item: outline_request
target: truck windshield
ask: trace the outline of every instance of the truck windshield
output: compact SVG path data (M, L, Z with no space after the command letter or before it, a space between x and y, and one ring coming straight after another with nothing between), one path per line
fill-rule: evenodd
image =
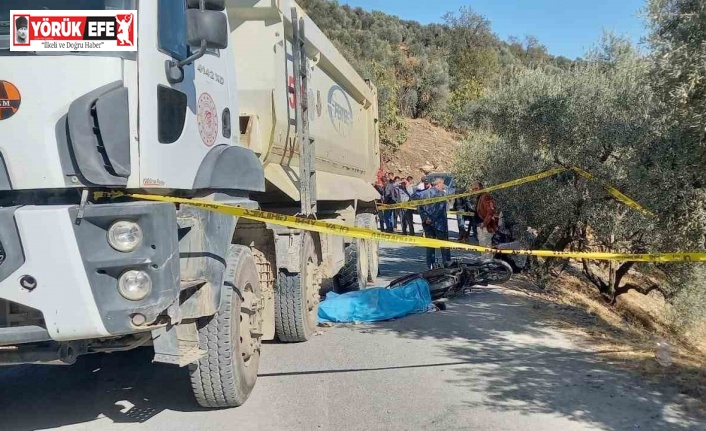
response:
M0 49L9 49L9 40L11 31L10 14L10 10L135 10L135 0L0 0Z

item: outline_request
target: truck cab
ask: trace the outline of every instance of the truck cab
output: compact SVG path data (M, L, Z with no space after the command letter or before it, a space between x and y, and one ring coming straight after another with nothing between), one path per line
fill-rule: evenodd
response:
M353 266L363 287L377 275L377 244L235 217L189 205L132 199L132 193L177 197L306 216L337 223L375 227L373 175L380 165L376 91L373 84L362 79L293 0L4 0L0 6L0 364L73 364L78 356L152 346L155 361L189 368L196 401L204 407L235 407L245 402L255 386L262 341L277 338L285 342L302 342L314 335L321 292L347 267ZM17 29L11 10L31 11L29 22L49 11L123 11L136 19L136 49L132 51L19 52L8 49ZM356 261L347 260L347 248L358 246Z
M91 0L87 1L9 0L0 5L0 54L3 63L1 79L19 93L20 104L13 116L0 124L2 134L0 176L5 178L5 190L79 189L89 187L174 190L221 189L257 190L257 178L247 178L248 169L237 176L225 176L225 172L243 168L235 160L258 161L238 146L237 96L232 49L227 49L229 32L223 2L206 1L206 6L216 10L199 11L199 1L181 1ZM104 10L135 10L138 22L138 49L134 52L13 52L9 50L9 12L13 9L59 10L67 9ZM198 40L189 41L189 32L196 28L198 16L211 16L211 26L218 22L221 41L208 41L219 48L202 49L194 45ZM239 153L237 158L222 153L228 148L228 153ZM262 174L253 170L254 177Z

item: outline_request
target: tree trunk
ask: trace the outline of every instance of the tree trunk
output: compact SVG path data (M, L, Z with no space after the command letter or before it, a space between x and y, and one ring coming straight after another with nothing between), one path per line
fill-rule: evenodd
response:
M609 262L609 280L606 282L593 272L590 267L587 260L583 260L583 272L590 282L596 286L605 300L611 304L614 305L618 297L632 290L634 290L642 294L646 295L655 290L659 291L665 299L669 299L668 293L660 286L652 282L646 287L641 286L633 283L627 283L621 286L621 282L635 264L634 262L628 262L621 264L616 270L614 262Z
M588 260L582 259L583 272L590 282L596 286L603 297L608 301L610 301L609 292L609 285L605 282L593 272L588 263Z
M574 239L572 235L572 226L568 225L564 230L561 237L557 242L553 248L554 251L564 251L566 248ZM554 258L550 257L546 259L544 264L546 272L550 272L556 260L566 260L561 258ZM551 274L554 276L558 276L560 274ZM564 266L561 271L566 267Z
M616 270L615 277L615 281L613 286L613 290L617 292L621 282L623 278L632 268L635 264L635 262L625 262Z
M609 277L607 285L607 293L609 296L612 304L614 300L616 281L616 270L614 261L608 261L608 271Z

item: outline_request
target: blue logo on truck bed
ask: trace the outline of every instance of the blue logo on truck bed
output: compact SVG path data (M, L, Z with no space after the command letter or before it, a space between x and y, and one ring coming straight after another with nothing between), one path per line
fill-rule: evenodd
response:
M328 110L330 119L336 131L341 135L345 137L349 134L353 121L353 112L351 104L347 95L341 87L336 85L330 89L328 97Z

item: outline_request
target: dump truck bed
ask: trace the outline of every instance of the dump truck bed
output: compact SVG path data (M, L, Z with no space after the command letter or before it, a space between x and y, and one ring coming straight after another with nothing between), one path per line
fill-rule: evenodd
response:
M228 0L227 5L230 18L231 42L235 52L235 71L240 121L241 144L250 148L259 155L264 165L269 188L279 190L294 200L298 200L299 152L296 129L294 78L291 8L297 8L298 15L304 19L309 89L308 98L310 133L316 148L317 192L319 201L336 201L356 199L370 202L379 196L372 186L380 163L377 97L376 88L360 76L315 24L295 2L283 0Z

